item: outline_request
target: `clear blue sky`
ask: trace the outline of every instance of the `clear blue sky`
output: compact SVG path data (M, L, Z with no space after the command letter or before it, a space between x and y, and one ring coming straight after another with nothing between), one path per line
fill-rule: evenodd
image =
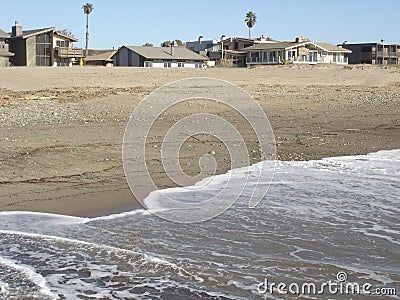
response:
M286 0L282 1L260 0L194 0L116 0L112 1L100 0L89 0L94 6L94 10L90 17L90 48L110 48L125 45L141 45L148 41L158 46L162 41L178 38L184 41L197 39L200 34L207 39L217 39L223 34L227 36L248 36L248 30L244 21L246 12L254 10L258 19L252 35L258 38L261 34L280 40L293 40L296 36L304 35L315 41L323 41L335 44L345 42L368 42L384 40L388 42L400 43L400 0L334 0L330 1L312 0ZM53 26L59 29L69 28L79 40L78 46L84 46L85 34L85 18L81 6L87 1L69 0L64 1L36 0L21 0L17 2L2 1L2 15L0 19L0 28L9 32L16 19L26 30Z

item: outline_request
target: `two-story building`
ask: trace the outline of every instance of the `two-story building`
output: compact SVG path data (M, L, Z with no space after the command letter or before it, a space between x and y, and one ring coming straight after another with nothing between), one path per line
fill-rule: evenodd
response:
M9 59L14 55L13 53L9 52L9 46L6 42L6 41L10 36L9 34L0 29L0 67L6 67L10 65Z
M188 41L184 44L186 44L186 48L192 51L202 55L207 55L211 52L216 52L220 51L221 47L220 41L216 40L205 40L203 36L200 36L197 41Z
M12 32L8 40L11 52L15 54L10 60L13 65L18 66L70 66L81 58L83 57L83 48L74 48L73 43L79 41L74 37L66 35L58 31L53 27L31 30L24 31L22 27L16 21L14 26L12 28Z
M254 45L267 44L278 42L270 38L264 38L264 35L259 38L244 38L238 37L224 38L220 41L221 49L216 56L225 61L231 61L233 65L237 66L242 67L246 66L246 61L247 53L245 49Z
M384 43L384 40L379 43L354 43L356 44L343 43L341 46L351 50L353 52L348 55L349 64L362 64L385 65L396 65L400 64L400 45L396 44Z

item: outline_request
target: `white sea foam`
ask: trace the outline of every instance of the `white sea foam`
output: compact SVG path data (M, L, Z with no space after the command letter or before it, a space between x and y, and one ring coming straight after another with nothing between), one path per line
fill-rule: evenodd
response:
M132 211L124 212L116 214L109 215L91 218L86 218L82 223L86 224L91 222L102 221L112 220L129 216L142 215L148 215L152 212L144 209L138 209Z
M19 272L23 273L24 276L33 283L40 288L40 291L42 295L49 297L52 299L59 299L59 297L51 292L50 288L47 285L47 283L44 277L39 274L32 268L28 266L19 265L13 261L2 257L0 257L0 263L1 265L9 267Z
M10 293L10 288L8 283L6 282L2 282L4 281L0 280L0 299L1 299L5 298L4 299L8 298L8 297Z
M37 212L23 211L1 211L0 214L0 218L3 216L28 216L45 217L48 221L52 220L56 223L61 225L64 224L81 224L90 221L90 219L89 218L85 218L72 216L56 214L46 213Z
M393 264L400 249L398 218L400 193L400 149L359 156L334 158L305 162L277 162L275 178L268 194L256 209L249 209L248 202L251 193L246 189L232 208L213 220L195 225L182 225L164 221L147 210L142 209L95 218L84 218L25 212L0 212L0 237L0 255L21 266L32 266L32 270L44 270L47 274L44 279L53 291L73 300L78 292L81 297L104 298L162 298L164 294L201 296L247 299L253 297L257 279L267 273L271 279L278 278L303 279L318 282L340 270L348 270L350 280L378 282L384 284L394 284L400 274ZM228 177L239 186L247 179L246 187L269 184L268 180L254 176L259 165L200 181L192 187L167 189L162 193L201 202L222 189ZM158 192L151 193L145 201L153 208L166 209L159 201ZM237 193L234 188L220 193L221 201ZM13 287L6 285L8 278L0 276L4 291Z

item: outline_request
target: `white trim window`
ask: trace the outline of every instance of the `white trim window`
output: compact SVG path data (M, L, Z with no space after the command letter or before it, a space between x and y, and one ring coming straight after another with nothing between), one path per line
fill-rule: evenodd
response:
M185 66L185 62L178 62L178 68L184 68Z
M341 54L339 53L333 53L333 62L335 63L339 63L341 59Z
M171 62L164 62L164 68L171 68L172 66Z
M288 55L288 60L290 61L294 61L296 60L297 52L296 50L289 50L287 51Z

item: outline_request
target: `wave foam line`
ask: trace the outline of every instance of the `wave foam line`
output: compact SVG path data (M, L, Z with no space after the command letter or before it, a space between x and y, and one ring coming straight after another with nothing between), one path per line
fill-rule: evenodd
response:
M164 259L159 258L143 253L137 252L132 250L124 249L106 245L102 245L84 241L73 239L61 237L31 233L22 232L16 231L4 230L0 230L0 234L8 234L42 239L48 241L53 241L66 242L68 243L89 246L96 248L99 248L113 252L122 253L130 255L134 255L138 257L138 261L142 260L146 263L154 263L163 265L177 270L184 273L181 274L187 274L192 277L200 281L197 276L192 274L184 269L175 264Z
M11 268L24 274L28 279L29 280L40 288L40 292L44 295L48 296L52 299L59 299L59 297L58 296L53 294L50 289L47 285L47 282L44 277L36 272L33 268L26 266L16 264L14 261L1 257L0 258L0 264Z

